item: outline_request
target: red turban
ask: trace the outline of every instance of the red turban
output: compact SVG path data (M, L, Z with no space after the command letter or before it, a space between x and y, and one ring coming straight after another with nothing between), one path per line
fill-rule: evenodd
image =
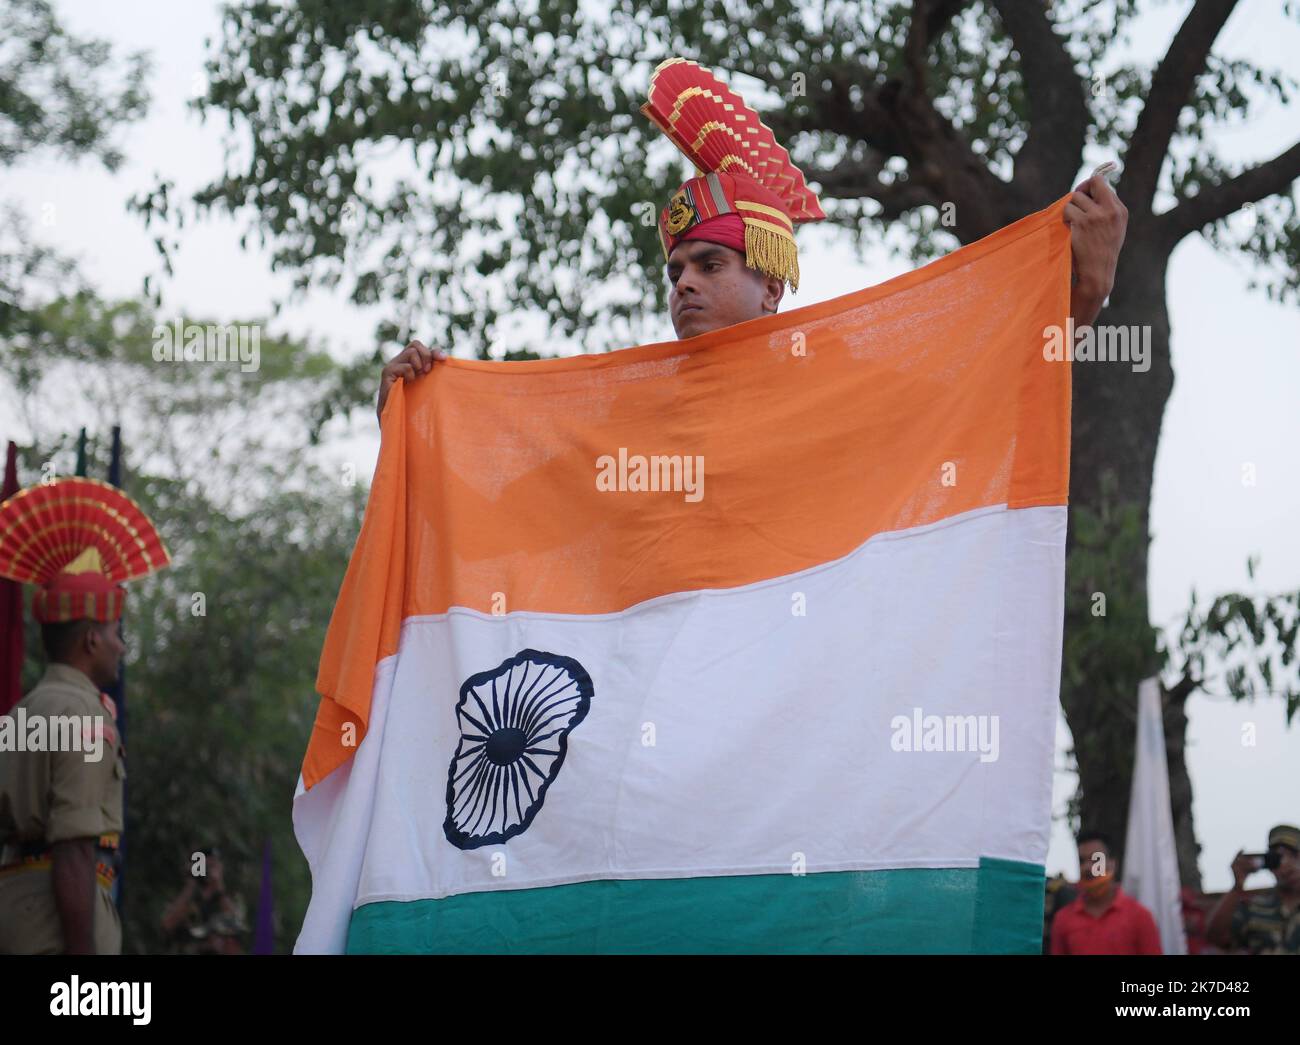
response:
M744 253L749 266L790 283L792 290L798 288L799 272L793 224L824 219L824 212L786 151L776 143L772 133L742 99L696 63L675 57L659 64L652 77L647 102L641 109L695 165L699 176L681 185L659 217L659 231L666 259L676 245L686 239L700 239L725 245Z

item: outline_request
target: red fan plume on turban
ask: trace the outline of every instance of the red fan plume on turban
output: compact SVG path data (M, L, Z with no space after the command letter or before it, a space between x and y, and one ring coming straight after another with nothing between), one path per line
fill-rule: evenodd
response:
M125 595L120 582L143 576L169 565L171 559L153 523L133 500L109 484L81 477L60 479L20 491L0 506L0 576L39 585L33 601L33 614L39 622L52 623L83 619L110 621L121 617Z
M825 219L825 214L801 173L754 110L710 72L689 60L675 57L660 64L652 76L646 104L640 108L696 167L700 175L681 186L660 216L659 229L666 258L682 239L707 239L744 251L748 265L798 286L798 262L793 232L795 224Z

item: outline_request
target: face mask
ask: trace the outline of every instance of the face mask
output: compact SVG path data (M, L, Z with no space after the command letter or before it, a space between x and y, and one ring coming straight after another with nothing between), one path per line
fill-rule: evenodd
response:
M1111 891L1114 880L1113 873L1082 880L1079 884L1089 899L1095 900L1104 899Z

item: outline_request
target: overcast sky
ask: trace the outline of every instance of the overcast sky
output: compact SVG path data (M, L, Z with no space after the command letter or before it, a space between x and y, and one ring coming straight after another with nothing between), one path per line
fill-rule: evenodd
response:
M1151 609L1153 624L1168 625L1185 610L1192 587L1204 598L1225 590L1276 592L1300 587L1300 474L1294 459L1300 438L1300 313L1246 289L1251 269L1243 259L1220 256L1197 236L1180 245L1171 263L1168 290L1176 384L1165 415L1152 504ZM120 49L145 49L153 55L151 114L121 136L128 162L113 176L95 164L40 159L8 173L0 198L19 202L40 239L78 257L91 282L104 296L136 297L144 274L158 270L149 235L123 207L128 196L149 188L157 171L188 193L222 170L222 135L216 120L203 126L183 104L198 91L205 38L219 30L216 3L122 0L111 4L55 3L70 30L107 39ZM1286 731L1281 700L1241 706L1220 695L1191 698L1188 749L1206 889L1229 886L1228 865L1236 849L1261 850L1269 825L1300 820L1300 722ZM270 315L271 300L287 292L289 277L270 274L265 254L239 248L240 223L210 219L186 231L163 311L235 319ZM877 254L860 263L843 232L812 225L801 230L802 306L860 289L907 270L907 262ZM377 312L350 306L342 293L325 292L286 309L273 328L312 340L344 359L371 352ZM1243 0L1215 50L1300 74L1300 28L1265 0ZM1215 138L1227 155L1247 162L1272 156L1300 136L1300 120L1276 107ZM369 476L378 449L373 415L362 414L329 451ZM1137 33L1136 48L1148 58L1162 51L1189 4L1162 5ZM1070 838L1057 821L1047 870L1078 874ZM0 403L0 437L29 440L19 420ZM1057 813L1075 786L1072 776L1057 771ZM1258 724L1258 747L1244 748L1238 739L1246 721ZM1245 577L1246 558L1261 557L1254 584ZM1069 736L1061 720L1057 761L1061 766ZM1242 485L1245 464L1255 467L1257 485ZM673 337L666 317L657 336ZM1088 166L1106 157L1088 154Z

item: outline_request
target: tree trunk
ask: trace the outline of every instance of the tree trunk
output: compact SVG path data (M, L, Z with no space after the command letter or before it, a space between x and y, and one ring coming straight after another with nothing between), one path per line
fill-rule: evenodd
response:
M1066 652L1060 698L1074 738L1080 780L1082 825L1109 834L1122 860L1132 776L1138 683L1158 669L1153 630L1149 626L1147 583L1150 496L1163 413L1173 385L1165 279L1171 246L1142 221L1130 225L1110 301L1098 318L1097 325L1150 328L1150 370L1135 373L1131 362L1076 361L1073 366L1071 521L1067 544ZM1167 710L1166 741L1182 882L1199 887L1191 809L1191 788L1183 756L1186 720L1181 704ZM1100 521L1100 537L1091 548L1080 547L1078 528L1081 511ZM1105 595L1104 615L1098 613L1098 594Z
M1173 824L1181 884L1200 892L1202 884L1198 863L1200 848L1195 836L1192 814L1192 787L1185 761L1185 746L1187 722L1185 700L1164 693L1164 722Z

